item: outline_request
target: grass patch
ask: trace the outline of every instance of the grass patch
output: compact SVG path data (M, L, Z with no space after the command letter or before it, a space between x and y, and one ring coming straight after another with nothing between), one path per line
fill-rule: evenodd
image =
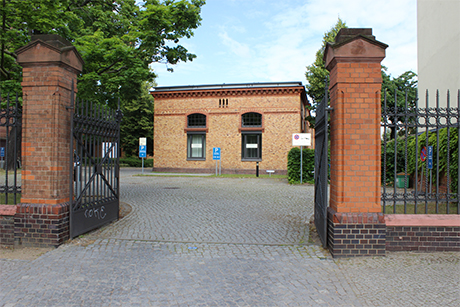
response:
M0 204L7 205L15 205L14 200L14 195L12 194L8 194L8 203L6 203L6 196L3 192L1 195L0 193ZM19 204L21 200L21 194L17 194L16 196L17 204Z
M438 212L436 212L436 203L432 202L427 203L427 214L447 214L447 203L438 203ZM417 203L417 212L415 212L415 204L406 204L406 214L425 214L425 203L419 202L421 203ZM458 203L453 202L449 204L449 214L457 214L458 207ZM383 213L388 214L394 214L394 205L386 205ZM399 205L399 203L396 207L396 214L405 214L404 209L404 204Z
M215 174L197 174L167 173L159 173L157 174L153 173L150 173L146 174L138 174L133 176L146 176L146 177L150 176L163 177L198 177L231 178L257 178L256 175L252 174L224 174L216 176ZM265 174L261 174L260 173L259 178L280 179L287 179L287 175L277 175L275 174L271 175Z
M273 174L271 175L263 174L259 174L259 177L255 177L257 176L253 174L222 174L222 175L215 176L217 175L211 175L210 177L229 178L265 178L282 179L286 179L289 177L286 175Z

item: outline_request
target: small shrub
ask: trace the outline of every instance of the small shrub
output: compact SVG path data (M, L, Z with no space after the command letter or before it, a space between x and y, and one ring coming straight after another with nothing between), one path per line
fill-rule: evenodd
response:
M289 183L300 183L300 148L294 147L289 151L287 160L288 179ZM304 148L302 154L302 160L303 164L302 171L302 181L307 182L314 183L314 166L315 160L314 153L314 149Z

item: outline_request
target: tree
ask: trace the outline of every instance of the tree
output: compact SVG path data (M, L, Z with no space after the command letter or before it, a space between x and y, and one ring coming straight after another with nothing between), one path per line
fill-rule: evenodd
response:
M386 103L387 112L395 113L396 106L400 110L406 110L406 107L412 109L416 107L417 93L417 75L411 71L407 71L396 78L393 78L386 73L387 68L382 66L382 83L381 98L382 114L384 110ZM395 126L397 119L395 116L389 116L388 119L392 124L390 136L390 139L394 139L397 135L397 130ZM407 107L406 104L406 99L407 101Z
M321 100L324 96L325 90L325 81L329 76L329 71L325 68L325 64L323 58L325 49L327 43L332 43L340 29L347 28L346 23L339 18L337 22L329 31L324 34L321 48L316 52L316 56L315 61L312 65L307 66L306 77L308 84L306 85L306 89L307 95L313 99L313 103L309 110L315 110L317 105ZM314 117L308 117L307 119L311 127L314 128Z
M150 88L156 85L152 84L153 83L144 82L143 87L142 94L140 98L136 100L126 101L121 108L124 116L121 125L121 130L120 134L121 140L121 146L123 149L125 155L129 157L137 154L139 147L139 137L147 137L147 152L149 155L153 155L153 125L154 103L153 97L149 92Z
M20 89L21 70L16 63L14 51L29 42L33 34L58 34L73 43L81 55L85 64L78 83L80 97L115 107L119 96L123 101L131 101L141 96L143 83L153 81L156 75L148 66L153 62L161 62L175 64L180 61L193 60L196 56L178 43L183 38L190 38L201 21L200 12L205 0L146 0L141 2L134 0L107 1L103 0L63 0L59 1L41 0L3 0L1 11L2 20L1 35L1 90Z

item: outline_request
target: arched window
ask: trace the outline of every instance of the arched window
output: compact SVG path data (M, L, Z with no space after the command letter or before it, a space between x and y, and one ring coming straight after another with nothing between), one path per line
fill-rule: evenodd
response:
M187 116L187 127L191 128L195 128L206 127L206 115L204 115L199 113L195 113Z
M262 127L262 115L258 113L253 112L249 112L242 115L242 119L241 123L242 127Z

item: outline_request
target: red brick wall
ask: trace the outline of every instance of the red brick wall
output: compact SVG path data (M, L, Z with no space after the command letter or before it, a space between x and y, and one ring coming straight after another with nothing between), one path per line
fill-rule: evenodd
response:
M381 79L381 67L379 63L338 63L331 71L330 81L331 105L333 111L331 115L331 166L331 191L330 206L338 212L380 212L380 159L381 155L380 146L380 122L381 112L380 101Z

